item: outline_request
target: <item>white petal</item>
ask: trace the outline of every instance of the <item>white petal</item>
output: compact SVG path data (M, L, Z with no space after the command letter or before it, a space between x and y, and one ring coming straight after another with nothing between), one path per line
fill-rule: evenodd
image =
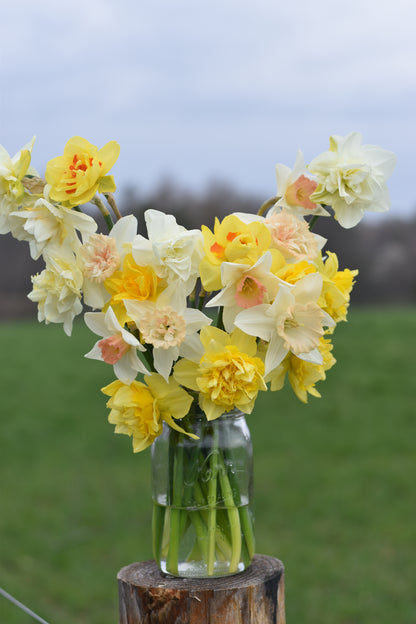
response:
M188 308L183 312L183 317L186 323L186 334L188 335L196 332L200 330L203 326L208 325L212 323L212 319L211 319L203 313L196 309Z
M200 340L199 334L193 334L186 337L183 343L179 347L179 354L180 356L197 363L201 360L204 350Z
M84 357L91 359L94 359L103 361L102 354L101 350L98 345L99 340L88 353L86 353Z
M270 341L266 355L265 362L265 375L267 375L275 368L281 363L286 356L288 352L284 345L284 341L275 333L274 333Z
M311 302L316 302L321 293L323 284L323 277L318 273L314 273L306 276L296 283L292 291L296 299L297 303L304 304Z
M137 218L133 215L128 215L123 217L115 223L110 233L110 236L115 239L116 244L118 252L120 256L124 256L123 249L123 243L127 242L129 243L133 242L134 239L137 234Z
M296 356L300 359L319 365L323 363L323 359L322 355L319 350L320 349L315 348L310 351L306 353L297 354Z
M175 217L153 209L148 209L144 214L149 239L153 242L162 239L171 237L186 230L177 224Z
M237 316L234 322L235 326L239 328L246 333L253 336L256 336L264 340L269 341L275 328L275 319L266 315L266 312L272 307L268 304L262 304L240 312Z
M105 337L112 335L112 332L108 330L105 320L106 314L101 312L88 312L84 314L84 320L88 328L94 333L100 336Z
M168 349L163 349L161 348L153 350L153 360L154 366L158 373L162 375L167 382L171 371L173 362L178 356L180 350L176 347L172 347Z
M128 314L131 319L138 325L141 321L144 316L155 309L155 303L148 301L135 301L125 299L127 300L123 300Z
M109 293L107 292L102 284L98 284L89 279L84 276L83 291L83 296L85 304L90 307L94 309L102 309L107 301L110 297Z

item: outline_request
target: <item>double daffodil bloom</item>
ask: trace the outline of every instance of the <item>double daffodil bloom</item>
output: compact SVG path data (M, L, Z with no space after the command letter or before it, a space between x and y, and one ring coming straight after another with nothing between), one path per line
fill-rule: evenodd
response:
M193 361L184 359L179 361L174 367L174 378L181 384L199 393L199 402L208 420L213 420L236 407L245 413L251 413L259 390L268 390L263 378L264 370L264 365L262 361L257 355L257 348L256 339L236 329L230 334L214 327L203 327L200 333L201 346L199 356L195 355Z
M350 228L358 224L364 215L365 211L385 212L390 208L390 200L386 182L387 178L392 174L396 161L396 156L391 152L374 145L361 145L362 138L359 133L353 132L344 137L335 135L330 137L330 146L329 150L313 159L308 168L310 172L316 176L319 185L310 197L311 201L320 202L331 205L335 213L335 217L344 228Z
M185 286L176 280L161 293L155 302L149 301L125 301L127 313L140 332L140 336L144 343L151 345L152 349L154 368L167 380L171 371L173 362L177 360L179 356L191 356L199 342L197 333L203 326L211 324L211 319L197 309L187 308Z
M187 415L193 398L171 378L167 383L159 374L145 376L145 383L134 381L129 385L117 380L100 390L110 398L107 404L111 411L108 417L109 422L116 425L115 432L132 436L133 452L140 452L152 444L155 439L162 433L164 420L173 428L194 438L198 437L193 434L185 432L173 419L180 419Z
M223 262L243 263L247 265L252 265L270 248L271 236L269 230L260 219L248 222L244 222L235 215L229 215L221 222L216 218L213 233L205 225L201 228L204 238L204 247L205 255L200 265L200 275L203 286L207 291L220 290L224 284L221 280L221 266Z
M103 148L99 149L81 137L75 136L68 141L64 149L64 154L51 160L47 164L45 175L47 183L51 185L49 194L51 199L62 203L68 206L77 206L89 202L97 192L104 193L113 193L116 189L113 176L106 175L118 159L120 147L116 141L109 141Z

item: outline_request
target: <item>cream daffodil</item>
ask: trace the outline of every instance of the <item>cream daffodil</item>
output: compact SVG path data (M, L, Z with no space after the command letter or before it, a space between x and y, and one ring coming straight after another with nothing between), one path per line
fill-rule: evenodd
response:
M84 315L84 319L87 326L94 333L102 337L84 357L100 360L113 365L116 377L125 384L130 384L135 378L138 372L145 374L151 374L137 356L137 350L141 351L145 351L145 349L133 334L123 328L119 323L111 307L109 307L105 313L95 312L89 312Z
M121 267L126 254L131 252L132 243L137 233L137 219L132 215L127 215L116 222L108 235L100 234L93 234L89 236L79 250L84 278L84 302L94 309L102 308L109 299L110 295L105 287L104 282L114 274Z
M259 390L267 390L263 377L264 371L264 365L262 361L257 355L257 347L256 338L247 335L237 329L229 334L217 328L205 326L200 333L200 348L199 353L195 353L192 360L182 359L174 367L174 378L181 384L199 393L199 402L208 420L213 420L236 407L245 413L251 413Z
M306 167L302 153L299 149L293 169L291 169L283 164L276 164L277 193L279 199L269 212L268 216L284 208L291 214L298 216L312 216L316 215L329 216L329 213L318 203L311 200L311 195L315 191L317 184Z
M307 223L303 218L299 218L283 209L279 212L270 212L264 221L271 233L271 245L273 249L278 249L285 259L290 261L309 260L313 261L326 243L326 239L310 231Z
M35 140L34 136L31 141L27 144L12 157L11 157L4 147L0 144L0 234L7 234L11 231L10 214L20 206L26 192L23 180L26 175L32 175L37 176L37 172L30 166L31 158L31 153Z
M330 137L330 150L313 159L308 168L310 172L316 176L318 183L317 188L311 196L311 200L331 205L335 213L335 217L344 228L350 228L358 224L364 215L365 211L385 212L390 208L390 200L386 181L393 171L396 161L395 155L391 152L374 145L361 145L362 139L360 133L354 132L344 137L335 135Z
M73 249L77 250L81 244L76 232L80 231L83 237L91 236L97 229L97 222L88 215L60 206L56 206L44 198L39 198L32 207L28 207L11 213L14 218L13 234L16 239L29 241L31 257L36 260L40 257L47 246L54 242L60 244L66 239Z
M317 302L321 294L323 282L322 275L315 273L306 276L300 280L293 286L282 281L276 297L271 304L263 304L240 312L235 319L235 325L251 336L256 336L269 343L265 360L266 375L281 363L288 352L295 354L298 358L319 364L323 361L318 348L320 339L324 333L324 326L331 327L335 325L333 319L319 307Z
M82 312L81 291L83 280L82 272L78 264L75 256L69 245L65 243L61 245L50 245L45 251L44 256L46 267L41 273L32 277L33 288L27 297L31 300L38 303L38 320L47 323L63 323L65 334L71 335L74 316Z
M202 233L198 230L187 230L182 226L178 225L174 216L165 214L157 210L149 209L144 213L149 238L147 239L140 235L135 238L132 251L135 262L141 266L152 265L159 276L169 281L180 279L184 284L187 296L193 289L198 275L198 267L203 255L203 240Z
M225 287L205 305L209 307L223 306L223 323L227 332L232 332L236 315L242 310L264 303L270 303L278 292L280 281L271 271L273 260L272 254L269 250L253 265L224 262L221 266L221 280ZM285 262L281 256L281 266Z
M106 405L111 409L108 419L111 424L116 424L115 433L129 435L132 439L134 452L139 452L150 446L163 431L163 422L167 422L174 429L191 437L196 438L194 434L187 432L174 421L174 419L182 419L188 412L193 398L171 378L167 383L160 375L154 374L145 377L146 383L135 381L128 385L116 380L100 390L110 398Z
M184 285L177 280L166 288L154 302L148 301L125 301L127 313L140 332L143 342L152 346L154 368L167 380L171 371L172 365L181 355L187 357L194 352L195 346L199 341L197 333L202 327L211 323L211 319L197 309L187 308Z

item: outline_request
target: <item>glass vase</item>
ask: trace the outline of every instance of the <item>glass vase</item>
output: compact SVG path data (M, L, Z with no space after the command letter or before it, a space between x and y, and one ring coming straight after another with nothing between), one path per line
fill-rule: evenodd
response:
M154 556L162 572L180 577L197 578L225 576L239 573L248 567L254 555L253 515L251 510L252 490L252 447L250 433L243 413L237 410L226 413L214 421L208 422L205 415L197 407L181 421L182 428L197 435L199 439L195 440L165 425L163 433L156 439L152 447L153 533L153 546Z

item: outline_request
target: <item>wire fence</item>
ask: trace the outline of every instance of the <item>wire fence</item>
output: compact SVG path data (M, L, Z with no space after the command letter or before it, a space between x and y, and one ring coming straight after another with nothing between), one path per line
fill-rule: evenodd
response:
M34 612L7 592L2 588L0 586L0 594L6 599L19 608L34 619L42 624L50 624Z

